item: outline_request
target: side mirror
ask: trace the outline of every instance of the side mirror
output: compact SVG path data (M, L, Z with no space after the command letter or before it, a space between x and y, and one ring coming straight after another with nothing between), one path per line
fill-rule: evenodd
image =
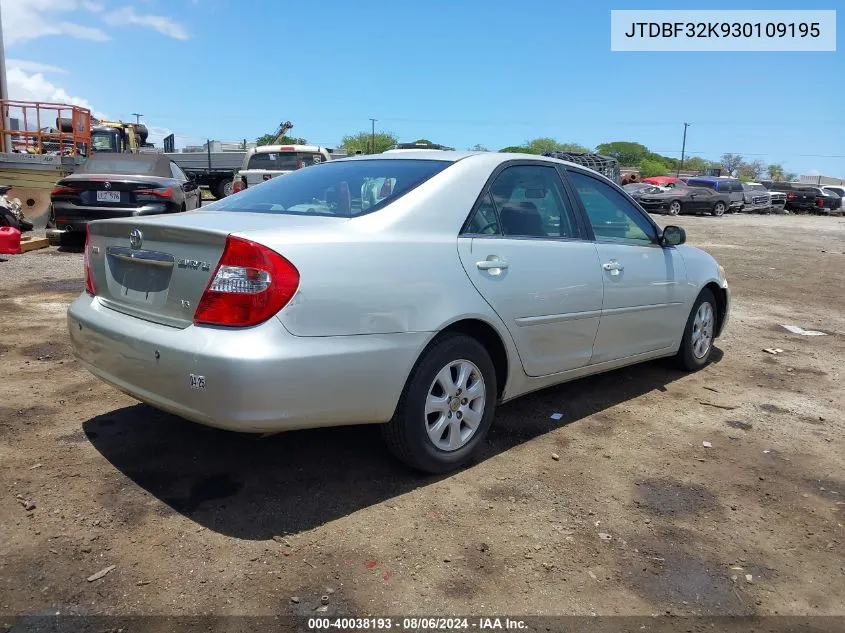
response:
M665 246L676 246L685 243L686 239L686 231L681 227L670 225L664 228L661 238L661 244Z

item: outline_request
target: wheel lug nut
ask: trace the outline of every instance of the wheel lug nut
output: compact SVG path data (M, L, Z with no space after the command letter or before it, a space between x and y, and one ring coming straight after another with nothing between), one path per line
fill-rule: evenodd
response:
M451 418L452 417L452 413L450 411L447 416L449 418Z
M462 406L463 405L466 405L468 402L469 401L465 398L464 397L461 401Z
M460 411L456 413L456 417L459 419L463 418L462 417L462 413Z
M457 395L460 395L462 393L462 389L458 388L460 389L457 389Z

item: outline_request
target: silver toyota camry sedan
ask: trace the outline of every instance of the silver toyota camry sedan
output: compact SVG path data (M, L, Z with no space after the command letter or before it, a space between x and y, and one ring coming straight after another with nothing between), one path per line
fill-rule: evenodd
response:
M513 154L433 151L383 154L325 162L252 187L196 211L167 216L100 220L89 224L85 255L86 290L68 309L68 327L76 357L95 375L141 401L199 423L243 432L271 432L326 426L381 423L388 448L410 465L427 472L447 472L467 462L486 437L497 404L550 385L660 357L673 357L690 372L705 366L728 319L730 296L723 268L708 254L686 245L682 227L660 227L615 183L585 168L550 158Z

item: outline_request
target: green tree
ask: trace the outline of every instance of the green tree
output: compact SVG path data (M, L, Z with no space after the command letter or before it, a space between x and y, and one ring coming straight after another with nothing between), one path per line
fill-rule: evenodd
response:
M284 136L276 144L304 145L307 144L307 140L303 138ZM259 146L272 144L276 138L275 134L270 133L257 138L255 143Z
M659 160L651 159L642 159L639 166L641 177L645 177L664 176L668 174L668 168L666 164Z
M432 141L431 141L427 139L418 139L413 143L420 144L424 144L431 145L433 144Z
M617 141L598 145L595 150L600 154L612 157L619 161L621 166L635 166L639 165L641 161L649 157L651 153L646 146L638 143L627 141Z
M767 171L770 179L774 181L783 181L785 174L784 170L781 164L771 164L767 166Z
M487 152L490 151L488 148L482 145L478 144L477 144L470 148L469 147L469 151Z
M362 131L352 135L346 135L341 140L340 147L346 150L349 154L353 154L359 150L364 154L381 153L398 143L397 139L391 132L377 132L374 137L375 143L375 149L371 148L373 137L371 132Z
M703 172L711 167L711 162L700 157L695 156L691 157L685 158L682 169L694 172Z
M787 182L793 182L798 180L798 174L794 172L786 172L784 175L784 180Z
M744 161L743 157L740 154L726 153L721 156L721 166L727 173L727 175L732 175L743 165Z
M742 164L739 168L737 176L745 181L758 181L761 177L764 171L765 167L764 163L760 160L755 160Z
M562 143L550 137L539 137L525 142L525 144L531 154L542 154L547 152L556 151L582 153L586 153L591 150L577 143Z
M533 153L528 146L509 146L499 150L499 152L504 153Z

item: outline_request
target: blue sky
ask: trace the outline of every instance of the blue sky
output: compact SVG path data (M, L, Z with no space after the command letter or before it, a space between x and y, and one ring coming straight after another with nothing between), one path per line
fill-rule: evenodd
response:
M726 151L784 165L788 171L845 177L845 59L841 35L837 53L623 53L610 51L610 8L665 9L796 9L800 3L771 0L763 2L638 2L635 7L598 0L445 1L389 2L378 0L299 2L263 0L1 0L10 89L20 97L54 95L76 99L111 117L134 121L133 112L142 112L149 127L174 131L180 145L198 143L206 138L249 139L274 130L282 119L294 122L293 134L332 147L345 134L370 129L369 117L377 117L376 129L390 131L404 141L422 137L463 149L477 143L495 149L544 135L593 147L607 141L632 139L662 154L680 156L683 121L689 121L687 153L714 159ZM840 1L818 0L813 9L836 9ZM840 10L837 30L844 31Z

